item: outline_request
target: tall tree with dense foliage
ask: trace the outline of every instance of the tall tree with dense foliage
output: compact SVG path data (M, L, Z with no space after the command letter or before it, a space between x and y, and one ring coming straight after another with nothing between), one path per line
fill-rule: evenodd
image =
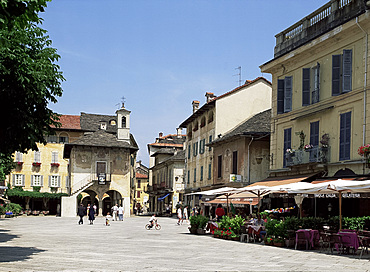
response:
M30 149L37 150L36 142L45 143L44 136L52 133L52 127L58 126L58 115L47 107L50 102L55 103L62 94L61 83L64 79L59 67L56 63L60 56L52 46L46 30L39 27L42 21L38 14L43 11L50 0L0 0L0 116L2 116L2 124L0 128L0 153L7 158L16 151L24 152ZM1 160L0 164L5 162L7 160Z

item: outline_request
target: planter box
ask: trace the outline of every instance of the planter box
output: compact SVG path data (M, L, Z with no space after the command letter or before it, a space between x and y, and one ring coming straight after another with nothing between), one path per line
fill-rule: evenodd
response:
M197 234L197 228L194 228L188 227L190 233L193 234Z
M284 245L284 243L282 242L278 243L274 242L273 245L277 247L283 247Z
M203 235L207 232L203 229L198 228L197 230L197 234Z

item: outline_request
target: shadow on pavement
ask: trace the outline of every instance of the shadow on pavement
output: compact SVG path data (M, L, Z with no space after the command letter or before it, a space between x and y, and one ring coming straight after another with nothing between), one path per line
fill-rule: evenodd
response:
M34 254L42 252L46 251L45 250L41 250L33 247L16 247L0 246L0 263L3 262L9 262L20 261L28 259Z
M7 232L9 232L9 230L0 230L0 242L6 242L18 237L19 237L19 236L6 233Z

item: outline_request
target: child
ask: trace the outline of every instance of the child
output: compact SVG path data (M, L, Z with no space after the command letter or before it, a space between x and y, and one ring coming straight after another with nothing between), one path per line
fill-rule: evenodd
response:
M153 214L151 218L149 219L150 225L151 223L150 228L153 227L154 224L156 220L157 220L155 216L157 215Z
M105 225L108 226L110 226L110 220L111 216L109 211L106 216L106 221Z

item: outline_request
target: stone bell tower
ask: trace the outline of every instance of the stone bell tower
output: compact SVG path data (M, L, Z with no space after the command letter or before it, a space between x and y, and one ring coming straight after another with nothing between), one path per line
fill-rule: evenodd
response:
M116 111L117 119L117 125L118 123L117 132L117 139L123 141L130 143L130 113L132 112L126 109L125 110L124 103L122 103L122 108Z

